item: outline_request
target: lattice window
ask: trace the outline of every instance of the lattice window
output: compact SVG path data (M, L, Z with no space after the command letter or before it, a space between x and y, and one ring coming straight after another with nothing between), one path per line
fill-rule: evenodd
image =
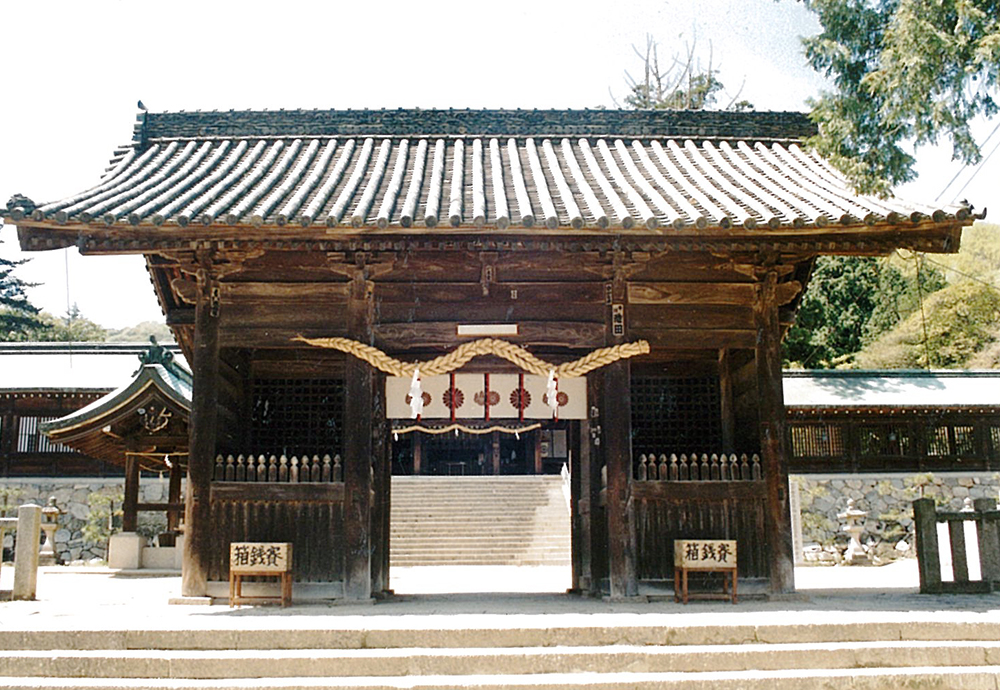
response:
M253 453L333 454L342 452L345 388L342 379L261 379L253 381L251 432Z
M721 447L721 419L719 381L717 376L689 377L633 376L631 382L633 453L636 458L640 453L711 452Z
M55 417L19 417L16 453L72 452L71 448L59 443L54 443L39 431L39 424L57 418Z
M839 425L811 424L807 425L795 425L790 428L792 451L794 457L840 457L846 455L843 437L843 428Z
M952 426L953 438L953 454L967 456L976 455L976 449L974 427L970 426Z
M928 429L927 454L931 456L963 455L967 456L976 454L974 427L968 426L941 426Z
M858 428L861 456L877 457L882 456L906 456L912 454L914 447L913 439L907 428L889 424L880 424L878 425L865 425Z

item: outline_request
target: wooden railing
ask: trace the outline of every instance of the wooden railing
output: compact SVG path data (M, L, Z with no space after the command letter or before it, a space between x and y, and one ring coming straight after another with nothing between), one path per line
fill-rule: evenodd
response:
M921 593L987 593L1000 586L1000 512L994 499L985 498L967 502L962 511L937 511L933 499L922 498L913 502L916 541ZM947 540L950 547L952 580L945 580L942 575L942 562L938 531L938 523L947 524ZM970 556L978 554L980 576L977 580L970 577ZM966 527L973 527L976 533L971 545L966 539Z
M739 457L735 454L701 454L693 453L689 455L663 454L640 454L636 467L636 481L756 481L762 479L761 463L758 453L749 457L744 453Z
M298 456L252 455L224 456L220 454L216 457L213 480L223 482L315 483L334 483L343 481L342 465L340 455L308 455Z

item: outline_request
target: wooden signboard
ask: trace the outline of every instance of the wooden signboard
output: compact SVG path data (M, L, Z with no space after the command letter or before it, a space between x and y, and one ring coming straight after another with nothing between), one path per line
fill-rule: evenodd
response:
M719 540L700 539L696 540L674 540L675 601L682 601L686 604L689 598L720 598L731 599L734 605L737 601L737 544L735 540ZM723 594L708 594L688 595L688 575L690 571L701 572L723 572Z
M236 606L249 601L259 602L264 601L280 603L284 606L290 606L292 595L292 544L276 542L233 542L230 546L230 606ZM281 585L281 597L250 597L242 595L243 577L279 577Z

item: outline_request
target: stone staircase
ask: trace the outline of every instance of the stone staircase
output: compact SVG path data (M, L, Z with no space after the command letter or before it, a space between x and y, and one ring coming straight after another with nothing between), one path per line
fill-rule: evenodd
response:
M193 630L39 630L0 635L0 687L35 689L143 690L281 688L334 688L467 690L472 688L548 690L577 687L593 690L759 690L943 688L954 690L1000 687L1000 623L923 622L765 625L700 624L685 627L656 624L569 623L540 616L520 625L419 624L404 618L392 625L365 624L351 628L340 624L336 615L327 612L319 629L275 629L244 618L241 626L212 628L210 620Z
M563 490L563 479L559 476L479 476L471 477L397 476L392 479L390 566L476 565L558 566L570 564L570 537L569 510Z

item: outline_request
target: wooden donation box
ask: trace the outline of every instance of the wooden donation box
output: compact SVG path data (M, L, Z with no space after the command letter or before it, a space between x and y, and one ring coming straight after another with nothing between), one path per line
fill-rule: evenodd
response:
M723 576L723 592L719 594L702 593L690 596L690 598L715 599L730 599L734 605L737 601L737 545L735 540L674 540L674 554L675 576L674 583L675 601L682 601L686 604L689 598L688 579L689 572L721 572Z
M230 548L230 606L237 606L243 603L254 602L265 602L280 603L285 607L290 606L292 597L292 543L232 542ZM280 597L267 597L263 596L247 597L242 595L243 577L276 577L280 579Z

